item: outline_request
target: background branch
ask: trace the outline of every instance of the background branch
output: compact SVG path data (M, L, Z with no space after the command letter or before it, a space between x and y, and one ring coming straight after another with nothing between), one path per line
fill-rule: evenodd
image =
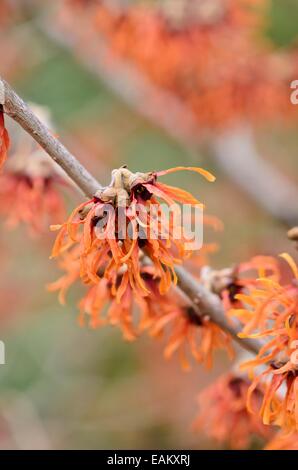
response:
M233 338L236 341L244 348L248 351L257 354L262 345L259 341L247 338L239 338L238 334L242 329L240 324L233 320L233 322L227 319L224 308L219 296L213 293L201 283L197 282L187 270L181 266L176 266L175 270L178 277L178 285L180 288L192 302L194 309L199 316L205 316L210 317L210 319L225 331L229 333Z
M213 154L218 166L241 188L257 203L261 206L276 219L290 227L298 224L298 212L297 208L298 194L297 186L293 183L285 176L279 172L276 168L263 158L258 153L252 131L248 126L243 126L229 130L215 137L212 143Z
M81 24L84 18L80 18L80 27L60 30L55 22L40 23L39 27L49 38L74 54L85 68L102 80L108 88L122 99L139 114L158 126L190 152L195 157L199 145L206 140L211 151L211 155L215 162L232 181L257 204L282 223L290 227L298 223L298 211L296 202L298 198L298 190L296 185L259 154L256 148L253 133L248 124L214 134L199 127L196 117L188 107L176 96L159 88L144 76L140 70L113 54L98 31L93 30L88 16L88 27Z

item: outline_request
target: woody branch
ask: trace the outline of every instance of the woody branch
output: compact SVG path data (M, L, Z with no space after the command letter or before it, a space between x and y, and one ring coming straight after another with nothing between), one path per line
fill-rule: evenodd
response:
M87 197L92 198L101 185L87 170L66 148L35 115L30 108L18 95L5 80L0 78L0 103L3 107L3 111L20 125L45 151L66 173L78 187ZM241 346L249 351L257 354L260 347L259 342L249 339L240 339L238 336L239 329L228 322L225 316L225 312L219 297L192 277L193 276L182 267L180 265L176 270L178 277L178 283L180 288L191 303L195 312L199 317L207 316L215 323L232 336Z

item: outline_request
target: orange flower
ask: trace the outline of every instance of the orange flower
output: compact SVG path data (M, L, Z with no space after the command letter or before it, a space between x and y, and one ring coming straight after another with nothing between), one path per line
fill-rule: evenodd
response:
M226 349L231 359L234 355L230 336L207 319L200 319L191 307L187 306L173 290L161 296L158 285L160 281L156 274L153 266L144 266L140 265L140 276L149 295L134 291L129 281L130 277L127 267L121 267L118 271L114 271L114 277L109 280L102 278L95 284L87 278L85 282L90 285L86 294L79 303L80 314L79 319L81 325L85 325L85 318L93 329L106 325L119 326L123 333L124 339L131 341L135 339L144 331L148 331L150 336L157 338L166 338L166 345L164 351L165 358L169 359L174 353L178 352L183 369L190 369L189 359L193 357L197 362L202 363L207 367L211 367L213 354L216 349ZM70 250L62 255L60 261L60 267L66 272L61 278L47 287L51 291L59 291L59 299L61 303L65 304L65 294L69 287L80 278L80 246L76 245Z
M23 174L11 174L7 173L0 176L0 212L7 217L7 227L14 228L21 223L25 223L28 227L30 235L35 235L45 231L51 221L62 220L65 212L63 200L57 189L57 182L59 185L59 178L51 178L45 179L41 177L37 177L31 178Z
M89 317L89 324L92 328L96 328L108 324L112 326L119 326L123 334L124 339L128 341L132 341L136 339L141 330L140 325L146 323L146 318L149 314L149 308L148 297L141 296L136 292L134 292L129 282L129 273L126 271L118 273L116 282L113 284L103 278L95 285L90 288L85 297L81 300L79 305L80 311L80 322L83 326L86 316ZM149 290L149 280L155 283L153 279L153 267L141 267L141 276L145 285ZM135 306L139 311L139 315L135 315L135 322L134 317ZM104 316L105 307L108 307Z
M134 340L147 324L151 315L148 301L149 297L145 297L133 291L129 281L129 274L126 268L121 268L118 272L114 272L115 278L113 282L101 277L97 283L85 279L85 281L89 286L86 294L79 303L79 322L81 326L85 326L85 320L87 320L89 326L93 328L97 328L108 324L112 326L119 326L123 333L124 339L130 341ZM62 255L59 264L60 268L64 270L65 274L56 281L48 285L48 291L59 291L59 300L61 304L65 304L65 298L67 291L80 277L80 246L74 246L72 249ZM141 266L141 272L140 274L145 286L149 289L156 292L158 291L157 280L154 275L154 268L151 266ZM137 305L142 317L134 323L133 318L133 311Z
M79 250L80 246L76 246L71 249L62 255L59 260L59 268L65 272L57 281L53 282L47 286L48 290L51 292L59 291L59 302L64 306L66 302L66 295L68 290L76 281L80 279L80 265L79 256L80 252Z
M214 177L206 171L199 168L187 167L178 167L167 171L134 174L125 168L113 171L111 184L107 187L98 191L93 199L83 203L73 211L67 222L61 226L52 228L60 230L53 248L52 256L56 257L68 250L74 245L80 245L80 273L85 282L92 282L97 284L102 277L115 284L117 279L117 273L121 267L125 267L129 283L135 293L142 297L150 293L140 275L140 259L143 250L151 260L155 269L155 274L159 279L160 292L165 293L176 279L174 264L179 262L189 254L180 219L180 210L176 202L203 207L191 194L181 189L166 185L158 182L157 177L176 171L185 170L197 171L210 181L214 181ZM162 204L171 209L170 216L166 219ZM122 290L122 283L118 289Z
M6 128L5 127L4 118L3 107L4 106L0 105L0 168L2 167L4 163L7 158L7 153L9 145L9 136Z
M212 182L215 178L203 169L189 167L179 167L165 171L133 174L125 168L113 171L111 185L98 191L93 199L85 202L75 209L65 224L52 228L60 230L53 247L52 256L58 258L59 265L65 273L61 278L47 287L52 291L59 291L60 302L64 303L66 290L79 279L90 288L80 303L80 323L87 317L92 328L105 324L118 325L122 329L125 339L132 340L141 332L148 328L154 336L162 331L167 323L180 332L181 344L176 347L170 346L173 341L169 338L169 346L165 353L167 357L177 349L182 349L189 341L191 351L197 359L210 365L213 349L220 347L226 348L231 351L230 338L218 328L206 320L195 334L194 319L187 320L183 308L179 310L180 320L177 307L171 297L165 295L176 281L174 265L189 255L185 238L182 230L178 230L179 237L175 238L175 223L182 223L176 218L179 207L176 202L202 206L192 195L183 190L159 183L157 179L161 176L174 171L187 170L196 171ZM168 220L165 216L162 201L172 210ZM133 322L133 312L136 305L141 315ZM162 314L165 318L163 327L159 322ZM155 309L162 304L166 306L164 310ZM152 264L149 266L144 254L150 259ZM167 316L170 310L177 318Z
M254 436L265 439L268 439L272 434L272 429L264 426L258 416L247 411L246 404L249 382L244 378L230 373L221 377L214 383L201 392L198 397L198 401L200 409L198 417L194 424L194 430L200 430L204 429L208 436L216 440L222 444L227 444L233 449L245 449L251 444ZM263 392L262 388L258 387L254 391L252 396L253 406L257 409L262 401Z
M214 352L219 349L226 350L231 360L234 355L231 338L230 336L207 318L201 318L190 305L186 303L184 298L179 292L172 288L165 294L161 295L158 286L158 279L155 278L154 268L150 267L145 267L142 274L150 294L142 302L138 302L142 314L138 326L140 332L147 331L150 336L157 339L164 340L165 344L164 353L164 358L169 359L177 352L181 365L184 370L190 370L191 358L209 368L212 366Z
M234 271L234 280L221 294L226 312L230 316L236 316L240 321L242 312L241 308L248 299L248 296L245 295L247 290L255 287L257 282L256 278L265 276L278 282L280 275L278 264L275 258L268 256L256 256L247 262L240 263ZM244 315L246 318L246 310Z
M35 236L47 231L50 224L64 221L65 216L64 201L59 189L69 184L64 173L59 168L31 137L27 136L21 128L15 127L12 131L13 148L6 163L4 171L0 176L0 213L6 217L8 227L15 228L22 222L26 225L30 234ZM49 128L53 128L48 109L32 103L31 106L36 114Z
M8 0L1 0L0 7L0 23L1 27L5 26L11 22L13 17L14 20L15 19L17 7L17 5L12 2Z
M193 112L200 126L215 128L240 121L245 118L254 122L281 115L286 118L293 115L296 111L289 101L288 84L295 78L295 61L292 54L273 51L265 42L256 41L259 26L264 22L263 10L267 7L267 0L228 0L222 1L210 0L206 2L166 2L165 6L132 5L124 8L111 8L104 3L89 9L90 23L95 21L97 30L111 49L113 54L135 65L155 84L162 89L175 95ZM177 9L177 3L182 3L182 7ZM262 101L262 109L257 105Z
M31 235L36 236L47 230L49 225L52 223L62 222L65 216L65 211L63 198L59 191L59 187L67 186L66 179L58 174L52 162L40 149L30 148L26 149L25 142L21 139L19 146L9 158L4 172L0 176L0 213L6 217L6 223L9 228L15 228L21 223L26 224Z
M282 432L280 432L275 436L273 438L265 447L264 450L298 450L298 433L286 434Z
M212 367L214 352L219 349L225 349L231 360L234 356L234 351L232 345L231 337L208 319L203 317L201 320L192 307L181 305L175 298L173 294L169 295L165 295L163 299L153 296L148 299L150 315L149 326L149 333L153 338L166 337L166 346L164 350L164 355L166 359L171 358L174 353L178 353L182 368L186 370L190 370L190 359L191 357L208 368Z
M86 295L79 301L79 322L81 326L85 326L85 320L87 320L89 326L93 328L97 328L108 324L112 326L119 326L122 331L124 339L130 341L135 340L140 331L138 324L133 322L133 310L137 305L144 316L148 314L147 298L133 291L129 281L130 276L127 269L123 268L113 272L115 277L112 281L105 278L101 278L95 283L85 278L85 283L89 285ZM59 291L59 299L61 304L65 304L65 298L67 291L80 277L80 246L76 245L67 252L62 255L59 264L60 268L64 270L65 274L55 282L48 285L48 291ZM152 272L154 268L142 266L140 275L145 286L148 278L154 283ZM141 321L145 323L145 318Z
M268 277L257 279L254 287L250 288L248 294L236 296L246 304L245 308L241 308L238 315L235 309L235 315L241 318L244 325L243 332L238 336L260 338L265 341L256 358L243 364L243 367L256 370L256 374L248 394L248 405L250 409L250 396L261 381L266 382L266 390L260 411L264 424L276 424L288 431L298 431L298 353L298 289L297 285L298 275L298 270L294 261L289 255L283 254L282 256L289 264L294 274L294 280L289 284L284 285ZM258 372L258 367L266 364L270 364L262 373Z

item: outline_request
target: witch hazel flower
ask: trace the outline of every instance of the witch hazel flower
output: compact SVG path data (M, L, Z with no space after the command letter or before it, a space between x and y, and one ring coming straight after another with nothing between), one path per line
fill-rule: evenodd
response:
M186 371L190 370L193 361L203 365L208 369L212 367L213 363L213 356L216 350L225 350L231 360L234 356L234 351L230 335L224 331L207 317L200 317L191 305L188 305L175 296L175 292L170 291L168 294L162 296L157 292L148 298L150 316L147 324L145 328L151 337L163 340L165 344L164 349L164 358L169 359L176 354L178 357L182 368Z
M127 268L124 266L113 272L113 276L109 279L102 277L96 283L87 279L83 279L88 289L79 302L79 323L81 327L87 325L93 329L108 325L119 327L126 341L132 341L151 323L150 296L145 296L132 288ZM52 292L59 291L59 302L64 305L66 301L66 296L68 289L80 279L80 246L76 245L70 250L62 255L59 261L59 267L65 272L58 280L48 285L48 290ZM144 285L148 291L158 291L158 280L154 275L154 267L141 265L140 268L140 276Z
M115 281L102 278L96 283L86 281L87 285L87 291L79 302L79 323L81 327L87 325L93 329L108 325L119 327L126 341L132 341L136 339L140 332L140 323L144 324L147 323L146 317L150 315L148 298L138 294L138 292L134 292L129 282L128 270L121 268L115 274ZM60 266L66 273L56 281L48 285L48 290L54 292L59 290L59 299L61 304L65 304L65 297L68 290L74 283L80 279L80 263L78 257L78 246L75 246L73 250L63 256L59 263ZM153 267L140 266L140 275L145 285L149 289L148 279L153 279ZM135 315L137 306L139 314ZM117 288L121 286L121 290Z
M96 284L85 279L87 285L87 291L79 303L79 322L82 327L86 324L92 328L96 328L108 325L119 327L125 340L132 341L146 331L152 338L161 340L164 344L164 358L169 359L177 353L183 370L190 370L192 359L208 368L212 366L213 355L216 350L221 349L226 351L232 360L234 353L230 336L207 318L200 318L190 305L187 305L172 286L168 292L162 295L159 290L159 279L155 272L154 266L140 264L140 276L149 294L145 295L133 289L129 281L128 269L124 266L114 272L115 279L107 279L102 276ZM47 286L49 291L59 291L59 301L64 304L67 291L80 277L79 245L76 245L60 257L59 264L65 275Z
M257 279L265 277L274 281L278 281L280 278L280 270L277 260L271 256L259 256L255 256L249 260L241 263L233 269L233 280L220 292L224 307L227 313L230 318L235 317L243 324L244 322L247 326L248 319L252 319L252 316L245 307L247 303L251 303L250 292L252 290L256 287Z
M287 433L280 431L267 443L264 449L265 450L298 450L298 434L297 432L291 433Z
M133 173L124 167L113 171L110 185L97 191L93 198L79 205L72 213L66 223L51 228L59 231L52 252L52 257L57 258L59 267L65 272L60 278L48 286L49 291L59 291L59 301L64 305L66 292L75 282L80 281L87 286L87 292L79 303L80 317L80 324L88 324L93 328L108 324L120 327L126 340L133 340L142 332L149 329L153 336L154 325L158 326L159 315L154 305L165 304L175 313L177 309L169 291L176 283L175 265L188 257L191 251L188 246L189 240L184 237L180 216L180 207L176 202L198 207L202 210L202 204L188 192L159 182L158 177L174 171L184 170L197 171L210 181L215 180L211 174L199 168L181 167L160 172L140 173ZM215 332L208 330L203 349L209 354L213 347L221 344ZM187 343L188 334L181 340ZM160 310L166 315L170 310ZM223 342L228 341L223 332ZM175 320L171 316L166 323ZM184 328L181 335L189 329Z
M124 167L112 171L112 180L108 187L98 190L92 199L81 204L73 211L66 223L51 228L59 231L52 252L52 257L59 257L75 245L79 246L80 276L86 282L98 283L101 277L111 281L116 290L117 273L121 267L127 272L117 289L121 292L127 280L134 291L143 296L150 293L140 274L140 261L145 253L154 266L156 276L159 280L160 293L165 294L172 284L177 282L174 266L187 258L193 249L181 221L181 208L178 203L202 209L202 204L188 192L159 182L158 177L175 171L186 170L198 172L211 182L215 179L210 173L200 168L188 167L179 167L159 172L141 173L133 173Z
M222 445L227 445L233 449L244 449L250 446L254 438L268 440L273 434L273 430L263 424L261 419L256 412L262 402L264 393L264 389L261 384L255 388L251 397L252 405L255 413L250 413L247 409L246 405L250 382L246 377L233 372L224 375L219 378L200 393L198 397L199 412L193 426L195 431L204 431L210 438L214 439Z
M256 388L262 382L266 387L263 400L258 412L266 425L274 424L279 426L287 432L298 432L298 269L295 262L288 254L284 253L280 256L287 261L293 273L292 280L286 284L268 277L262 277L256 280L254 287L250 288L246 296L237 295L244 303L238 316L242 320L243 330L239 337L259 338L263 341L263 345L254 359L243 363L242 368L249 370L253 378L248 394L248 409L252 411L250 399ZM237 315L237 308L234 313Z
M56 221L63 221L65 214L64 200L60 190L69 185L65 175L60 169L46 154L40 147L18 128L12 128L13 144L3 172L0 176L0 213L6 220L6 226L13 229L23 223L27 226L30 235L36 236L47 231L50 224ZM35 105L31 105L35 112L48 126L52 127L46 108Z

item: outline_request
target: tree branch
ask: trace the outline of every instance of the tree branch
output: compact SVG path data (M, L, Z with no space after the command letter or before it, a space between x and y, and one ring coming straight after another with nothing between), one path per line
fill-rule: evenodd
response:
M28 106L5 81L0 78L0 102L3 106L4 112L21 125L23 129L33 137L47 153L67 174L87 197L92 197L101 186L65 147L53 136L48 128L39 120ZM190 300L196 312L200 317L207 316L215 323L231 335L234 340L238 342L241 346L254 353L258 352L259 344L255 341L248 339L240 339L237 335L239 330L229 323L225 317L225 312L218 296L214 294L201 284L196 281L184 268L177 266L176 269L179 281L179 287Z
M212 143L212 148L214 157L219 167L241 188L257 203L261 206L276 219L291 228L298 223L298 211L296 202L298 199L298 193L297 186L288 177L284 175L268 161L260 156L257 150L252 131L248 126L243 126L217 134Z

